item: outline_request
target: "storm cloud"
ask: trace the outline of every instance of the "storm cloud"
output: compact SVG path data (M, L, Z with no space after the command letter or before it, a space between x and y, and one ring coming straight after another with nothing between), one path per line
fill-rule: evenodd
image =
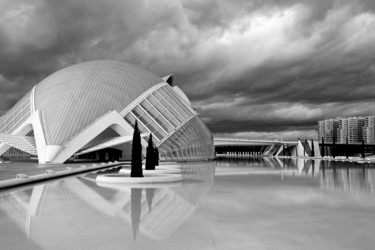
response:
M212 131L219 136L233 136L253 138L274 138L295 139L299 137L314 137L317 120L339 116L374 115L375 87L375 2L371 0L299 0L229 0L225 1L207 0L203 1L193 0L128 1L121 0L0 0L0 114L5 112L38 82L48 75L62 68L82 61L107 59L129 62L149 70L160 76L174 73L177 84L186 92L200 116Z

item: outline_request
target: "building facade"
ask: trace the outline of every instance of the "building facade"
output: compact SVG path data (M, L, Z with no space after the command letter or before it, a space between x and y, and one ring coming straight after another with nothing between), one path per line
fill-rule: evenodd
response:
M319 141L321 141L323 137L325 139L323 140L327 143L332 143L334 139L338 138L337 137L338 121L335 119L326 119L328 120L319 121L318 124L318 133Z
M70 159L87 155L109 148L122 151L123 155L130 155L132 135L136 120L142 134L142 146L147 147L146 140L151 133L154 138L154 142L159 150L161 160L180 160L209 159L214 157L214 149L211 133L199 118L197 113L192 107L188 98L177 86L173 86L173 76L160 78L149 72L130 64L112 61L92 61L82 63L65 68L51 75L39 83L12 108L0 118L0 155L8 155L16 149L29 155L37 157L40 163L63 163Z
M363 138L363 140L367 143L375 143L375 116L369 116L364 118L364 125L362 134Z
M361 143L363 139L365 143L375 143L374 123L375 125L375 116L367 116L365 117L338 117L334 119L329 119L318 121L318 135L320 143L323 138L325 142L330 143L334 140L338 143Z

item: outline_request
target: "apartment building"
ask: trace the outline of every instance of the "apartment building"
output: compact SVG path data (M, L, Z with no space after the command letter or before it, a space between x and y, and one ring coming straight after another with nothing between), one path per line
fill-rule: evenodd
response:
M319 141L321 141L323 137L325 139L323 140L327 143L332 143L335 138L336 140L337 134L338 123L337 119L326 119L328 120L318 121L318 131Z
M364 125L362 133L363 139L365 142L366 143L375 143L375 116L369 116L364 118Z
M360 143L363 139L367 143L375 143L375 116L367 116L365 117L338 117L333 119L329 119L318 121L318 131L319 141L322 141L323 138L326 143L332 143L334 139L336 143Z

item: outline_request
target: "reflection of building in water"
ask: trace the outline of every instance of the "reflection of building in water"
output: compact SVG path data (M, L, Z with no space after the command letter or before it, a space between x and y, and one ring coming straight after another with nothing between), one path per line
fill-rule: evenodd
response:
M375 169L371 168L360 168L359 166L355 168L332 167L330 168L322 167L320 178L320 185L321 189L332 191L347 192L353 192L357 193L362 192L368 192L375 193Z
M98 187L95 182L95 176L86 176L66 179L51 183L0 194L0 208L30 239L43 248L48 249L100 249L104 246L108 249L118 248L120 243L124 248L128 244L133 243L133 228L138 232L137 239L142 236L148 239L156 240L168 238L176 229L180 227L195 210L201 197L207 192L213 183L214 166L211 162L201 164L192 164L184 166L184 181L180 186L169 188L155 188L152 195L151 188L141 188L136 192L132 192L131 187L118 189ZM132 204L132 200L138 200L138 205Z
M304 174L314 176L319 174L320 167L322 160L316 160L318 159L313 160L302 158L286 158L264 157L258 157L256 158L239 159L237 158L220 158L216 161L216 165L218 168L223 167L231 167L235 166L244 167L250 167L274 169L290 170L297 169L300 174Z

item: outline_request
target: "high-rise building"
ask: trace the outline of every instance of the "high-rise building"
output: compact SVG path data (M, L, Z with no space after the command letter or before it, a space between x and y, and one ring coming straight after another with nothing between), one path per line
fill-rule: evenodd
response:
M375 116L369 116L364 118L364 125L362 133L363 139L365 142L366 143L375 143Z
M346 118L340 117L337 118L339 125L337 135L337 139L338 138L337 142L342 143L346 143L347 140L348 142L349 143L354 143L361 142L363 138L363 133L364 117L348 117Z
M359 143L363 140L367 143L375 143L375 116L367 116L365 117L338 117L334 119L329 119L318 121L318 130L319 142L323 138L325 142L330 143L334 140L338 143Z
M323 138L326 143L332 143L335 138L336 140L337 134L338 123L337 119L326 119L328 120L319 121L318 124L319 129L318 131L319 141L323 140L321 139Z
M337 141L341 143L345 143L348 138L348 118L343 118L339 117L341 118L337 118L338 122L337 139Z

